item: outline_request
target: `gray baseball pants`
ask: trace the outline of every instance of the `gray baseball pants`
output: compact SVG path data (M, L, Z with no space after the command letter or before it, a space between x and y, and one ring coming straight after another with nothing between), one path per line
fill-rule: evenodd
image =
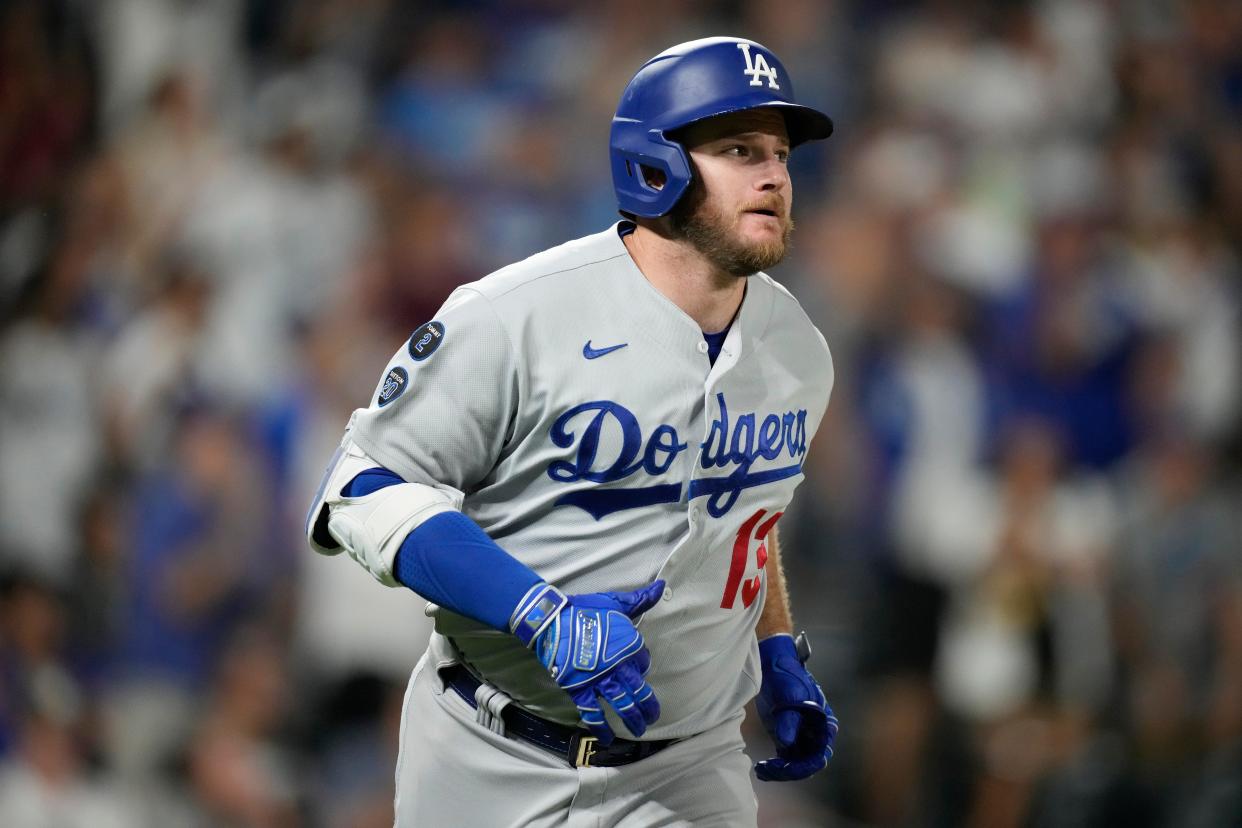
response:
M477 722L475 710L442 681L424 655L412 673L404 701L396 776L396 825L402 828L489 828L555 826L574 828L654 828L658 826L720 826L755 828L758 807L750 779L751 763L744 752L740 729L743 713L715 728L679 742L646 759L616 768L573 768L560 757L524 741L496 734Z

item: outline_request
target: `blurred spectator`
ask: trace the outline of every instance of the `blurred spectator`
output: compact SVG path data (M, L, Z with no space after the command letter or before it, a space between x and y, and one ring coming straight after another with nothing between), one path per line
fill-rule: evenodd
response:
M6 754L17 745L24 716L39 702L57 705L64 715L79 716L81 701L75 677L66 661L66 621L63 600L47 584L35 577L15 572L6 575L0 590L0 755Z
M0 766L0 821L7 825L37 828L125 828L138 824L137 812L124 796L112 787L91 777L71 724L44 714L33 713L23 718L18 755Z
M397 755L401 709L406 681L388 682L368 673L358 673L342 682L328 685L328 693L322 704L312 711L313 733L308 743L319 760L307 786L312 812L319 815L323 824L367 828L389 826L393 823L393 790L389 780Z
M126 467L150 472L165 455L172 442L174 408L203 385L198 366L206 314L211 294L211 284L187 255L170 254L163 265L161 279L149 306L137 313L109 348L104 363L106 420L117 456Z
M1119 557L1114 588L1119 657L1130 681L1128 701L1139 761L1184 769L1205 742L1218 738L1229 744L1237 726L1218 718L1220 700L1234 696L1242 667L1242 537L1234 496L1213 484L1214 464L1199 444L1173 433L1151 441L1138 454L1127 478L1124 553Z
M166 762L192 729L202 685L213 674L225 643L245 619L268 617L278 606L291 560L283 549L270 545L273 505L259 465L249 453L241 423L218 408L201 406L184 411L177 424L173 446L163 463L137 489L132 527L132 553L124 574L128 598L116 688L109 703L115 764L124 774L148 774Z
M1099 467L1115 463L1132 446L1134 425L1126 405L1126 379L1134 344L1134 326L1115 283L1119 276L1102 268L1099 234L1086 220L1062 218L1041 224L1038 255L1030 280L991 308L988 368L996 410L993 416L1002 429L1006 422L1027 417L1046 418L1062 432L1069 461Z
M97 398L91 383L97 360L90 332L82 329L77 318L85 293L84 251L69 241L52 253L46 266L28 283L25 296L18 304L16 321L0 331L0 454L0 544L6 567L26 567L63 586L72 578L75 518L95 469L103 457Z
M439 18L418 32L407 47L404 63L383 100L379 117L384 133L418 169L434 174L445 168L456 169L458 175L480 172L483 160L498 148L498 143L516 119L516 102L506 97L488 75L489 32L464 16Z
M0 215L30 203L45 204L55 201L70 169L90 135L95 106L90 55L83 29L87 23L69 9L71 2L23 0L5 4L0 11Z
M189 754L189 775L193 796L207 815L220 824L255 826L261 828L298 825L297 808L299 794L291 755L278 744L276 731L294 690L286 678L286 669L279 644L251 631L240 635L225 653L219 665L210 700L200 722Z
M127 257L135 271L143 278L150 274L202 190L228 160L230 148L214 119L207 103L201 81L183 72L171 71L153 85L146 110L115 137L112 153L123 180L125 202L130 212L127 224Z
M1141 401L1159 407L1145 425L1157 429L1178 426L1204 441L1222 441L1236 425L1242 396L1242 354L1238 349L1237 334L1242 325L1237 256L1226 249L1210 228L1177 224L1148 239L1134 239L1127 251L1137 313L1147 328L1169 348L1168 358L1174 361L1165 376L1165 386L1143 389L1151 395Z
M75 576L67 591L69 635L75 662L80 668L85 690L97 695L113 679L119 653L121 632L128 596L124 575L127 564L129 529L127 522L129 508L125 478L118 475L106 475L95 481L79 516L79 545L75 559Z
M352 161L368 114L368 102L359 74L348 66L321 60L273 77L257 89L253 109L254 135L269 164L270 185L280 200L274 226L283 259L280 288L289 320L303 321L341 300L343 275L375 232L372 207L355 173L347 165Z
M16 575L7 577L0 593L0 756L5 760L0 766L0 821L7 825L38 826L123 826L133 824L135 813L122 795L110 784L92 772L90 761L98 747L97 734L92 732L89 703L68 656L68 617L62 597L35 578Z
M940 555L955 553L958 559L934 559L939 575L951 584L953 601L942 635L938 679L946 705L968 718L985 722L1004 717L1042 698L1071 710L1097 710L1106 702L1110 689L1109 633L1104 587L1116 534L1115 506L1104 482L1086 473L1067 477L1064 471L1065 456L1055 433L1045 424L1032 422L1015 429L1007 437L998 479L990 486L975 485L929 505L928 512L934 515L938 506L957 515L958 544L949 544L950 536L938 535ZM962 518L973 510L973 520Z
M102 86L99 96L107 131L110 135L125 127L142 108L143 102L171 71L204 81L210 80L211 87L198 90L222 107L230 96L241 93L240 85L245 81L246 63L240 59L240 26L244 0L221 0L205 3L176 0L102 0L86 11L100 55Z

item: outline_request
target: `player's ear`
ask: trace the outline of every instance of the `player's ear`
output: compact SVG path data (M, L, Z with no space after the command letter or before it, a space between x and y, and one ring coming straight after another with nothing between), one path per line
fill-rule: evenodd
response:
M644 165L640 165L643 177L646 184L656 190L661 190L667 182L667 177L664 171L659 169Z

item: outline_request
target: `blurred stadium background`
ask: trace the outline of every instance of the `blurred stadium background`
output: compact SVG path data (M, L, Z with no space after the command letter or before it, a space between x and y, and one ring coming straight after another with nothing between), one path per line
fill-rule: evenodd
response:
M419 599L380 587L347 560L317 560L299 539L302 511L351 409L366 404L388 355L464 280L615 220L606 152L608 120L624 83L645 58L678 40L739 33L770 45L793 71L799 95L835 116L836 136L795 154L796 252L773 272L799 296L834 348L838 386L783 534L797 617L817 642L813 665L844 725L831 770L802 785L760 787L764 826L1242 826L1242 570L1239 399L1239 247L1242 242L1242 4L1231 0L750 2L635 0L438 3L385 0L5 0L0 7L0 818L2 826L371 826L390 824L395 725L405 680L428 634Z

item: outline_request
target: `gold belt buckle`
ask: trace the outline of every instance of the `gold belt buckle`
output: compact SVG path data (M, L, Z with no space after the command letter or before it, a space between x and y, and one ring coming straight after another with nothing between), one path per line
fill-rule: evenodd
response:
M591 759L596 754L595 744L599 738L589 735L584 735L579 737L578 748L575 763L576 767L591 767Z

